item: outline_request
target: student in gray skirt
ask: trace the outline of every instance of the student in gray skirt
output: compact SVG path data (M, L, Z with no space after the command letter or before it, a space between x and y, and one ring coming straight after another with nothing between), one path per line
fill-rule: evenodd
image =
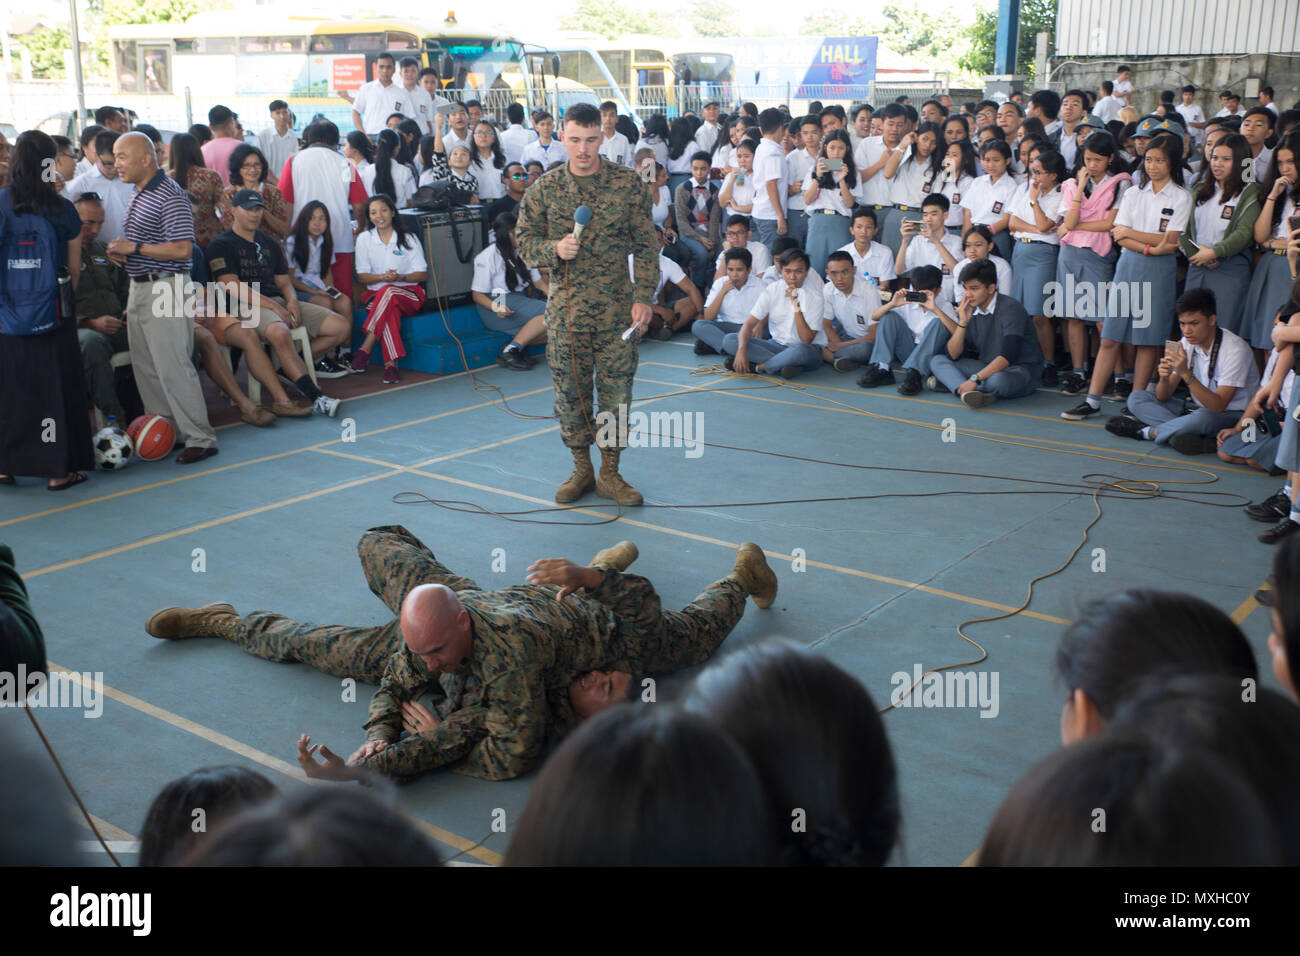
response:
M1258 183L1243 181L1242 171L1250 161L1250 150L1245 138L1236 133L1221 138L1211 151L1208 170L1193 193L1194 207L1181 245L1189 263L1184 289L1207 288L1214 292L1221 311L1219 326L1250 340L1250 331L1241 329L1244 304L1251 279L1253 231L1261 210Z
M1245 306L1242 335L1259 351L1272 347L1271 333L1276 310L1287 300L1289 287L1295 278L1285 251L1290 237L1300 233L1291 223L1300 213L1300 133L1295 132L1277 145L1270 163L1269 175L1264 184L1265 198L1254 228L1254 238L1266 252L1255 268Z

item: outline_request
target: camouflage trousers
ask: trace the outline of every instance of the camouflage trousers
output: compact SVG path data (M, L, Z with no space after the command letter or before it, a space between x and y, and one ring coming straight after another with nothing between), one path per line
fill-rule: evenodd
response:
M576 595L578 599L599 601L617 616L627 654L646 672L654 673L699 664L709 659L743 615L747 593L738 582L728 577L713 583L681 611L665 611L649 579L637 575L611 573L597 591ZM303 662L327 674L380 684L388 658L403 645L398 618L378 627L300 624L274 612L257 611L242 618L233 639L243 650L267 660ZM442 583L456 591L478 589L476 582L451 572L408 530L398 525L368 529L357 547L370 589L396 614L408 592L421 583Z
M579 449L588 447L595 442L600 427L592 408L593 379L600 410L617 417L620 405L631 407L634 376L639 359L635 337L624 342L620 331L569 332L563 322L556 322L548 313L546 355L553 379L555 395L555 415L559 419L563 443L570 448Z
M267 660L302 662L333 676L348 677L379 685L389 657L403 646L398 617L381 626L314 625L298 623L273 612L257 611L242 618L233 640L245 651ZM475 582L452 573L413 535L402 526L382 526L364 532L357 549L370 590L397 615L408 592L421 583L441 583L455 590L477 589Z
M747 593L737 580L726 578L714 582L681 611L664 610L651 582L644 577L623 573L614 578L607 574L605 584L587 595L589 600L599 600L613 611L619 622L620 634L628 657L637 663L643 672L654 673L696 665L709 659L743 615Z

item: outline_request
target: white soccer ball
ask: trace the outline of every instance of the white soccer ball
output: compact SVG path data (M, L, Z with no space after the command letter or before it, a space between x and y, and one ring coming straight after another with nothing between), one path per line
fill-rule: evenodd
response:
M135 461L136 457L132 440L123 430L115 425L110 425L100 430L95 436L93 441L96 464L101 470L118 470Z

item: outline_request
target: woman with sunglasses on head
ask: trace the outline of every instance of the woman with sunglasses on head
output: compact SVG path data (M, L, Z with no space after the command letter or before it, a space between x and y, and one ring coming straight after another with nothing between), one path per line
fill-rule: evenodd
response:
M277 187L267 182L268 166L264 155L255 147L245 143L236 147L230 157L230 186L225 188L218 203L218 213L226 229L232 227L232 201L235 193L242 189L250 189L260 194L265 205L261 229L281 241L290 233L292 210Z

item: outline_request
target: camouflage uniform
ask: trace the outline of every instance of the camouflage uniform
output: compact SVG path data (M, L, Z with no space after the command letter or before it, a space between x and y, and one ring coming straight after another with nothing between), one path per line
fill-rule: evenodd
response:
M599 172L589 177L574 177L567 164L546 174L527 190L520 206L517 236L521 256L530 267L551 269L547 314L547 354L555 389L555 408L565 446L584 449L594 443L596 424L592 408L593 376L601 410L617 414L619 404L630 406L638 352L635 336L624 342L633 303L650 304L659 279L658 246L651 213L652 199L648 188L633 170L602 158ZM593 216L585 227L578 256L567 262L557 257L554 244L574 229L574 210L582 204L591 208ZM635 286L628 276L628 253L635 255Z
M422 583L442 583L453 589L472 619L472 655L449 675L432 673L404 644L397 618L381 627L308 626L263 611L242 618L234 640L247 651L270 660L302 661L331 674L378 684L365 726L368 740L386 740L388 749L365 761L365 766L402 779L449 764L457 773L489 779L507 779L528 771L540 757L550 736L575 724L567 687L578 675L592 670L657 671L700 663L709 657L742 616L747 592L730 578L715 583L681 612L664 612L649 580L606 568L601 586L555 601L557 587L525 585L490 591L448 571L406 528L391 526L367 530L358 547L370 589L396 613L409 590ZM401 703L432 693L441 724L430 732L402 737Z
M81 270L76 291L76 309L78 322L106 315L123 318L128 291L129 280L125 271L107 259L107 244L97 239L82 251ZM87 327L78 328L78 337L83 359L83 371L92 404L108 416L117 416L119 425L126 428L125 413L118 399L114 382L115 374L110 362L113 353L128 350L127 328L125 324L111 336Z

